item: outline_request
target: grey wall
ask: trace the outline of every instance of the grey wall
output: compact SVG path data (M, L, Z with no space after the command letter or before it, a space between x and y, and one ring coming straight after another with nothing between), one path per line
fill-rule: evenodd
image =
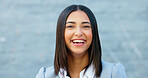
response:
M127 78L148 78L148 65L147 67L148 61L148 40L147 42L148 36L148 0L72 0L15 0L0 0L0 78L34 78L38 71L42 66L48 67L53 65L54 55L55 43L56 23L59 15L62 10L69 5L74 4L82 4L88 6L94 13L97 19L99 26L99 33L100 35L104 61L113 62L119 62L124 65L127 72Z

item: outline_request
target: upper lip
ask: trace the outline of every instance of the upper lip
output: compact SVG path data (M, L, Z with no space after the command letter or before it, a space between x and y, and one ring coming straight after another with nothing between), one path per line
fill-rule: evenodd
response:
M76 40L80 40L87 41L84 39L72 39L72 41Z

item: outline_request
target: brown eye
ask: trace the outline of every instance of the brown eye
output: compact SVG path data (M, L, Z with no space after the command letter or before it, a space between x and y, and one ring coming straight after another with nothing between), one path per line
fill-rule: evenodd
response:
M83 28L92 28L89 26L83 26Z
M74 28L74 26L66 26L66 28Z
M67 25L66 28L67 29L71 30L72 29L75 27L72 25Z

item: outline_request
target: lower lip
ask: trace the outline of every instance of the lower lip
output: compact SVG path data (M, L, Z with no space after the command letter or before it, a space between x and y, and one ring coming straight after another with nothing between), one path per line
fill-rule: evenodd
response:
M74 46L83 46L85 43L86 42L78 44L72 42Z

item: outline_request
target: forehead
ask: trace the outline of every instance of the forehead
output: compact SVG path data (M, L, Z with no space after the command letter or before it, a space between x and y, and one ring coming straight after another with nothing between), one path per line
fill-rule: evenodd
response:
M80 10L76 10L78 11L75 11L69 14L69 15L66 21L77 21L75 22L80 21L78 22L82 21L86 21L90 22L90 21L86 13Z

